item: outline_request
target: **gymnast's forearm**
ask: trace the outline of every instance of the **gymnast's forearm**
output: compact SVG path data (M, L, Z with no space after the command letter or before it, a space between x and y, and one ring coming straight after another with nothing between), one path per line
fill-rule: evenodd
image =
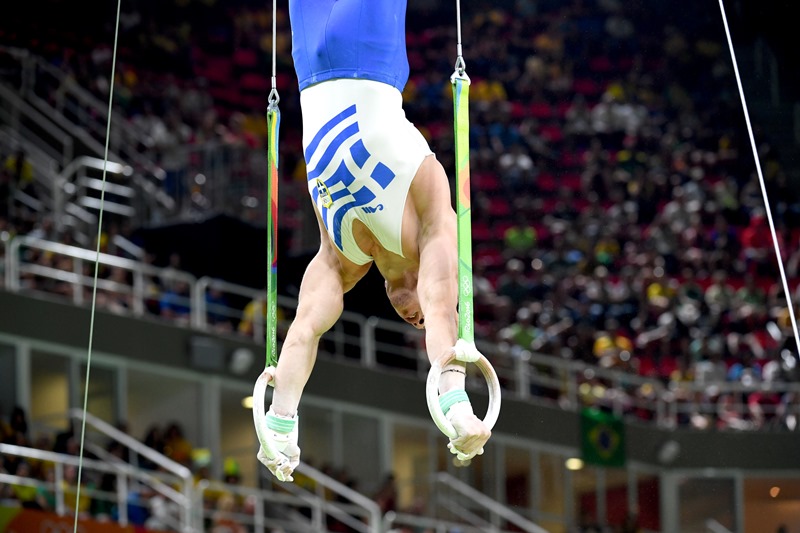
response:
M296 414L302 393L314 367L320 338L339 318L343 310L343 285L338 264L328 250L323 247L311 262L304 275L300 290L297 314L286 336L276 370L272 409L277 415L291 416Z
M312 372L316 358L319 337L303 334L295 327L296 334L292 336L292 329L288 334L276 369L275 386L271 407L276 414L284 416L294 416L297 412L298 406L305 386Z

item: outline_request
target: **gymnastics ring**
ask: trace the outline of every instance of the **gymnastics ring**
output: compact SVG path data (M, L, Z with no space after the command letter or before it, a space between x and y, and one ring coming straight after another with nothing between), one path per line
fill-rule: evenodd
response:
M427 405L434 422L441 431L449 438L454 439L458 437L457 431L446 417L439 404L439 384L442 371L447 365L458 358L462 342L460 339L455 349L451 349L445 356L431 366L427 377L426 394ZM493 428L499 415L501 400L501 389L497 375L493 367L486 357L479 352L472 343L468 348L475 354L479 356L474 362L481 371L489 387L489 403L486 415L483 421L489 430Z
M274 377L275 367L270 366L265 369L256 381L253 393L253 415L254 423L259 442L265 453L270 460L276 459L280 453L275 448L271 440L267 437L270 431L267 426L265 408L264 409L265 401L266 391L270 383Z

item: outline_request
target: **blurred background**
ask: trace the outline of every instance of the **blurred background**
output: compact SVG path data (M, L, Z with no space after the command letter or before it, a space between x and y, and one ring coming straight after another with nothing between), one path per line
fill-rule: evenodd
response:
M68 525L77 511L86 531L311 531L619 531L800 533L800 371L788 300L796 303L800 260L800 115L797 64L788 17L790 2L725 1L769 206L764 203L718 3L712 1L504 0L462 5L464 53L471 84L470 129L476 322L479 344L501 377L504 407L487 451L467 469L455 469L422 400L428 366L423 337L395 317L376 269L345 298L346 313L326 337L300 411L302 457L309 465L291 486L276 486L256 461L250 392L262 368L266 274L266 108L271 69L272 4L247 0L127 0L122 3L115 79L110 80L116 5L49 0L17 5L0 22L0 531L37 531L44 519ZM302 161L299 95L293 69L287 6L278 2L276 52L280 100L279 340L292 320L302 272L319 244ZM409 0L406 35L411 73L403 106L449 173L454 170L450 76L455 60L455 3ZM114 90L97 297L98 312L88 394L87 458L79 502L74 499L109 95ZM486 408L486 385L477 373L467 383L478 412ZM785 292L768 218L771 213L790 293Z

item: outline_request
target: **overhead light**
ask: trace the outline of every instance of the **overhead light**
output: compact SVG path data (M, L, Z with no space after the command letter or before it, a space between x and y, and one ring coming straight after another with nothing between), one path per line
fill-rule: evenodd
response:
M244 375L249 371L255 359L255 354L249 348L239 347L232 352L229 362L228 367L231 372L237 375Z
M681 451L681 446L676 440L668 440L661 445L658 450L657 455L658 460L661 464L666 465L673 463L679 455Z
M772 498L777 498L780 493L780 487L776 486L774 486L770 488L769 493Z
M581 470L584 466L584 462L579 458L570 458L566 460L565 465L568 470L574 471Z
M244 398L243 398L241 402L242 407L246 409L252 409L254 404L254 401L253 396L248 396Z

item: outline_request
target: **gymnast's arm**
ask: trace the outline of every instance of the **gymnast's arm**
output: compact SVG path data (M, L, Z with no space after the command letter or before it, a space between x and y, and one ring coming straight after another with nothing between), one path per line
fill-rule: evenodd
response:
M325 229L317 214L321 242L319 250L306 269L302 280L296 316L289 329L283 345L276 370L272 409L277 415L292 416L296 414L302 393L312 371L316 358L320 337L334 325L343 311L343 296L345 288L341 263Z

